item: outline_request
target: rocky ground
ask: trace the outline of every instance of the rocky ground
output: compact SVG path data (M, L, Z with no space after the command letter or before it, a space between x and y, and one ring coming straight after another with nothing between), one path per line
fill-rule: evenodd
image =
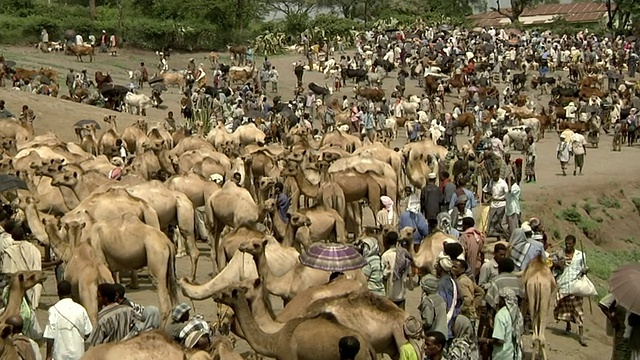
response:
M637 236L640 201L640 182L636 176L640 168L637 158L639 153L637 147L623 147L622 152L611 152L611 137L602 134L600 147L587 150L585 175L561 177L559 164L555 157L557 134L547 133L547 137L538 143L537 184L522 184L523 204L523 218L540 217L547 230L553 244L559 244L567 234L575 234L584 243L594 280L601 291L606 291L606 277L620 263L640 260L636 249L640 241ZM110 72L115 82L123 85L129 82L126 70L136 69L141 61L145 62L152 73L157 62L154 53L123 49L119 57L109 57L101 53L90 63L79 63L75 58L61 54L44 54L32 48L16 47L0 47L0 51L7 59L16 61L19 67L29 68L52 67L59 71L62 83L68 69L87 70L92 76L95 71ZM52 98L14 91L0 87L0 98L5 100L9 109L17 113L23 104L27 104L38 115L35 125L37 133L53 131L65 140L74 141L72 124L81 119L94 119L100 121L104 115L113 114L111 111ZM585 322L588 347L580 347L575 334L564 335L564 325L551 321L546 331L547 345L550 359L600 360L609 357L611 339L606 336L604 329L605 320L594 302L592 314L589 306L585 305ZM276 57L271 60L280 73L280 94L285 100L292 97L295 80L291 64L299 58L293 55ZM173 87L164 96L166 108L149 110L147 120L151 123L162 120L169 110L179 114L179 90ZM151 284L147 282L139 289L127 294L132 300L145 304L157 304L157 297ZM47 307L56 301L54 280L52 275L45 284L45 289L38 317L44 326ZM184 68L191 57L208 66L206 54L174 54L169 61L172 68ZM198 283L208 280L211 266L208 246L200 244L202 255L197 277ZM195 302L196 311L211 320L215 320L216 306L211 300ZM416 316L420 295L417 289L408 294L407 309ZM304 78L305 83L313 81L319 84L329 83L321 74L306 72ZM121 129L133 122L138 117L119 113L117 119ZM186 276L189 268L187 257L177 260L178 276ZM392 87L396 85L395 73L384 82L384 90L389 94ZM415 82L409 80L407 94L421 94ZM333 96L353 95L353 88L346 88ZM540 104L548 104L548 97L543 96L537 100ZM240 341L238 350L247 351L246 343ZM402 136L393 146L402 146L405 140ZM459 134L458 145L467 139ZM61 94L66 93L66 87L61 85ZM450 106L454 98L446 98ZM513 158L523 155L514 153ZM143 92L150 93L147 87Z

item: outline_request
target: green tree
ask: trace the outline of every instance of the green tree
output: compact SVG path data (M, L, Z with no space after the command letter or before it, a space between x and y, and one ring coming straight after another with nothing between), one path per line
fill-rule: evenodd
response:
M519 23L519 19L522 14L526 8L533 7L543 3L559 3L559 0L510 0L511 8L505 9L501 8L500 1L501 0L497 0L497 7L491 7L491 10L497 12L502 15L506 17L510 20L513 25Z
M633 24L637 27L640 22L640 2L637 0L618 0L614 2L610 0L605 0L605 3L607 10L608 19L607 24L607 28L616 32L617 33L623 32L629 25Z
M310 0L294 0L290 1L284 0L265 0L265 4L268 9L276 12L284 14L286 16L302 14L308 15L316 6L317 2Z

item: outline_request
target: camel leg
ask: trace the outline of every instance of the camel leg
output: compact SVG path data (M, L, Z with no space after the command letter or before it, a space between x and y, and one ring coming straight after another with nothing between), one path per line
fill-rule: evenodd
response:
M177 199L177 204L176 211L177 209L178 228L180 233L185 240L187 251L190 257L191 263L190 279L193 281L196 275L197 269L198 258L200 254L196 244L194 229L195 229L195 215L193 205L189 199L185 196Z
M342 243L346 243L347 239L346 234L346 227L344 219L340 217L336 217L335 222L335 227L336 241Z
M130 282L127 286L128 288L133 289L139 289L138 272L138 270L132 270L131 273L131 277Z
M171 294L170 289L172 285L170 283L174 277L170 275L169 261L175 261L172 258L171 244L166 244L169 246L162 246L159 244L146 244L147 258L147 263L149 274L155 278L157 285L157 290L159 302L159 306L163 319L163 324L167 324L169 319L170 313L172 307Z

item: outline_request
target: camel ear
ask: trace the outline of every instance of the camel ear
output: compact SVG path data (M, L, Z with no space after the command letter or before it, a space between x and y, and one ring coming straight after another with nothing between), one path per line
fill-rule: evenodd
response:
M78 175L78 173L74 171L73 173L73 177L77 179Z
M258 278L254 281L254 287L256 287L260 286L261 282L261 280L262 279Z
M238 289L236 289L234 288L231 292L231 297L235 298L236 297L238 296Z
M24 273L23 275L22 273L18 275L18 279L20 282L24 282L25 278L24 280Z
M268 245L268 239L264 239L266 240L263 240L262 245L263 248L266 247L267 243Z
M4 326L0 332L0 338L5 339L7 338L11 335L12 331L12 325L4 324Z
M86 227L86 223L82 223L80 227L82 229L84 229Z

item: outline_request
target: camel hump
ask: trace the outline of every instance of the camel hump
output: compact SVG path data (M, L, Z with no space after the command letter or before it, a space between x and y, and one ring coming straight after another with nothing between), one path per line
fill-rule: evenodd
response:
M358 156L354 156L337 160L329 167L329 173L336 173L346 171L354 171L361 174L371 173L382 176L384 175L384 166L381 165L379 161L373 158L370 153L364 152Z

